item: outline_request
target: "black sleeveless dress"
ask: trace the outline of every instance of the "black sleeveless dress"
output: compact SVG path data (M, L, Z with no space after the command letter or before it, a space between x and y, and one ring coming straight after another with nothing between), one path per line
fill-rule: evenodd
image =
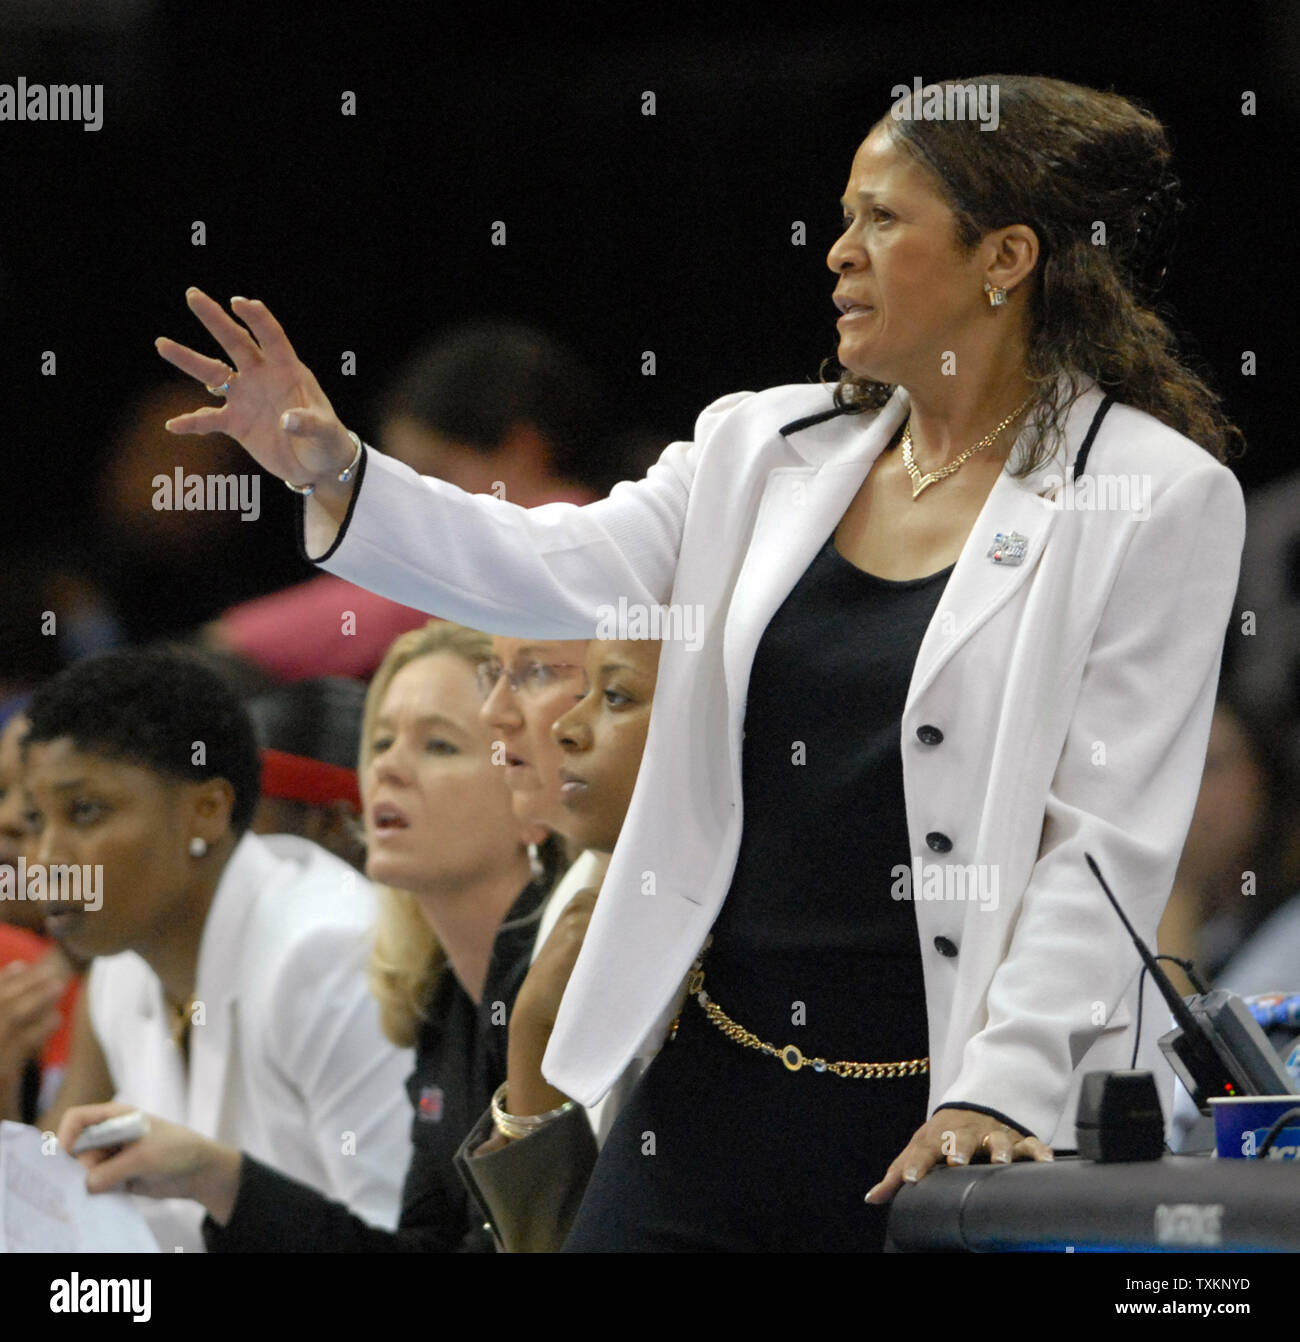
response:
M888 581L863 572L838 553L831 536L772 619L757 649L748 689L742 753L743 833L737 865L704 962L706 993L729 1017L765 1043L831 1061L894 1061L926 1056L928 1036L921 954L912 903L890 894L910 858L902 784L901 718L918 650L952 569L911 581ZM880 1250L889 1208L866 1205L863 1198L927 1118L928 1076L868 1080L787 1068L780 1059L732 1041L688 998L677 1035L656 1057L616 1121L604 1146L565 1251L725 1251Z

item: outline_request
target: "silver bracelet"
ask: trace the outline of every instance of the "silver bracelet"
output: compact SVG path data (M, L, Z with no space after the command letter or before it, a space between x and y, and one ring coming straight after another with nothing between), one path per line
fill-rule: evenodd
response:
M363 448L362 443L357 434L351 431L346 431L355 448L354 455L346 467L337 474L336 478L339 483L345 484L350 481L360 461ZM309 496L314 493L316 487L314 483L303 485L296 485L286 480L286 487L293 492L302 496Z
M496 1130L508 1139L515 1140L526 1137L572 1110L575 1102L567 1099L561 1106L546 1113L537 1115L511 1115L503 1109L507 1085L504 1081L494 1093L491 1102L491 1113Z

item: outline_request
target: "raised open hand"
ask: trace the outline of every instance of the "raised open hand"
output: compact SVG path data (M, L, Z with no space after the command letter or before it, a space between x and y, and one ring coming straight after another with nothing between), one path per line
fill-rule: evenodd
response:
M312 483L346 468L354 453L354 446L313 374L298 357L278 321L261 301L233 297L230 307L238 322L220 304L195 287L186 291L187 304L225 352L229 362L209 357L163 336L155 342L159 355L224 399L223 405L203 407L166 421L167 430L181 434L223 433L237 440L262 467L279 478L295 484Z

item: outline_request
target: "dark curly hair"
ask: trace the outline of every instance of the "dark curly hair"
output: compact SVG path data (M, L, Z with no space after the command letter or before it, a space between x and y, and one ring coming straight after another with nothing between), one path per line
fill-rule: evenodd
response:
M995 133L985 133L974 119L884 116L879 124L930 173L956 217L956 246L967 256L987 233L1018 223L1032 227L1041 245L1029 299L1026 373L1040 391L1032 414L1037 445L1015 468L1024 475L1051 458L1061 440L1063 417L1079 391L1078 374L1090 377L1122 403L1142 409L1226 462L1245 446L1241 432L1224 415L1218 395L1181 355L1175 334L1152 306L1163 277L1180 203L1167 132L1153 114L1132 99L1039 76L986 75L938 82L944 92L997 86L999 120ZM879 409L895 388L845 371L840 375L834 402L851 413Z
M70 736L78 750L134 763L180 781L202 781L217 777L227 779L235 795L229 824L237 837L247 831L259 798L260 762L250 717L231 688L197 656L177 647L116 650L75 663L40 685L26 710L29 724L24 746ZM204 745L204 763L192 763L196 744Z

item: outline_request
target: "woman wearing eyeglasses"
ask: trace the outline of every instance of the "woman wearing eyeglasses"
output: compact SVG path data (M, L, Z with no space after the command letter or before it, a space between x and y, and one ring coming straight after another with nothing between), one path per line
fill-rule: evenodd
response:
M187 301L227 356L220 360L163 340L160 353L226 400L169 421L174 432L226 432L305 499L300 540L308 558L383 596L517 637L588 638L625 612L689 615L699 640L666 640L641 776L546 1055L547 1080L584 1104L601 1097L640 1048L663 1040L688 974L693 998L602 1150L570 1248L879 1249L888 1200L939 1162L1042 1160L1073 1141L1075 1100L1086 1071L1129 1067L1141 1015L1139 1062L1173 1084L1155 1044L1165 1024L1154 993L1139 1004L1133 949L1084 860L1091 853L1145 939L1153 939L1193 809L1245 527L1240 487L1223 462L1240 437L1152 304L1177 188L1164 126L1127 98L1047 78L995 75L931 86L894 102L858 148L840 197L842 233L830 248L842 377L722 397L700 415L693 443L672 443L645 477L588 506L522 509L469 495L368 452L343 425L264 303L233 299L233 316L195 289ZM740 289L763 286L756 260L730 256ZM973 97L998 123L944 113Z
M570 839L569 817L563 803L561 769L564 753L553 737L553 726L586 692L584 661L588 646L586 640L544 641L494 636L492 658L477 669L484 718L493 731L493 755L504 768L516 818L523 824L544 826L564 851L570 864L542 909L533 953L538 951L572 897L582 889L599 885L607 869L609 855Z
M550 736L550 725L582 696L585 640L546 642L497 636L492 639L493 657L478 667L478 684L484 718L494 732L493 747L503 768L517 818L522 822L542 825L552 832L561 816L558 748Z

